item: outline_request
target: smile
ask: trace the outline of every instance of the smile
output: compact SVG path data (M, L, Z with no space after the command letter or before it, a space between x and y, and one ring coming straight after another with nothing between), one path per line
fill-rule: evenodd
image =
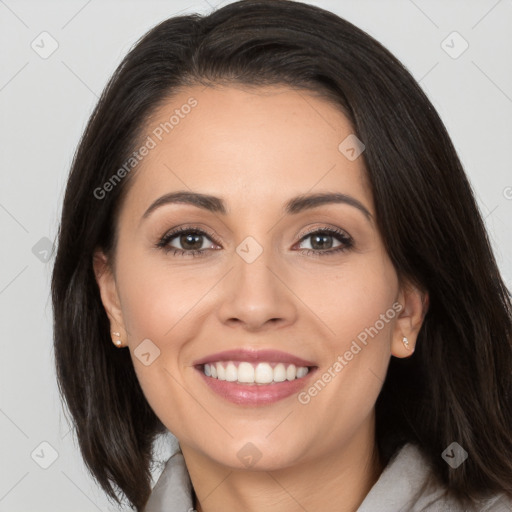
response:
M196 360L192 364L200 378L208 389L209 393L213 392L212 398L216 396L240 406L252 407L269 405L298 393L306 387L318 370L318 363L303 358L293 354L269 348L256 350L250 346L213 353Z
M291 381L302 378L307 375L309 371L309 367L302 366L298 367L294 364L288 364L272 362L264 362L254 363L243 361L225 361L219 362L207 363L203 365L203 372L206 376L223 381L234 382L239 384L258 385Z

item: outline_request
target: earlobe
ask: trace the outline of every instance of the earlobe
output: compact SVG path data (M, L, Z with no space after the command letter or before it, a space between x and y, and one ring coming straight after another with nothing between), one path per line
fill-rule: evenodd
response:
M113 341L116 346L122 346L119 342L120 338L125 337L125 330L117 287L112 269L107 257L101 249L96 249L93 255L93 267L96 280L98 285L103 306L109 319Z
M402 287L399 294L398 301L402 306L396 321L391 344L391 352L393 356L403 358L411 356L415 350L417 341L417 337L428 309L429 301L429 297L428 293L409 283Z

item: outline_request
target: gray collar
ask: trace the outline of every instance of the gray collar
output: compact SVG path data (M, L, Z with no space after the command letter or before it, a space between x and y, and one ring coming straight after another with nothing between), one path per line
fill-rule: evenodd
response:
M443 487L436 482L427 460L416 445L409 443L401 448L392 458L356 512L419 512L428 511L437 512L441 511L462 512L466 510L445 497ZM194 508L191 483L182 452L178 451L168 459L144 509L144 512L193 512ZM508 512L512 502L499 495L483 501L477 511Z
M143 512L191 512L194 510L192 494L192 486L182 453L178 451L169 458L165 465L164 469L155 485L147 502Z

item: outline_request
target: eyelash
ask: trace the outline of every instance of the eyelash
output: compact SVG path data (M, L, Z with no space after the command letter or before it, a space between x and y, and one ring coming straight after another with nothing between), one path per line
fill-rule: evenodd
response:
M172 231L163 236L155 246L163 250L166 254L173 251L173 256L201 257L206 256L208 249L192 250L186 250L175 248L168 246L169 242L179 235L183 233L193 234L207 237L216 243L214 235L207 231L189 226L183 226ZM304 234L299 241L299 243L305 239L315 234L327 234L335 238L343 244L338 247L330 250L300 249L301 254L319 256L331 255L343 252L349 250L353 247L353 239L340 229L332 228L317 228Z

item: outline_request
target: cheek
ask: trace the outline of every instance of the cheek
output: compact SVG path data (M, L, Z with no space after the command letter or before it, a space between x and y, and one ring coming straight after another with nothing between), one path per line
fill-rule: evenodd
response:
M368 261L358 268L348 266L320 282L316 280L319 285L309 297L317 314L329 327L332 332L326 339L330 341L325 346L329 355L324 360L324 365L315 382L300 398L306 409L315 410L316 417L322 418L318 426L327 441L334 433L341 438L353 435L373 408L384 381L390 357L390 342L397 314L393 308L398 290L398 281L395 271L390 262L375 257L373 262Z
M132 250L130 258L119 259L118 270L123 317L128 335L128 340L134 368L144 393L151 406L160 417L164 416L169 406L178 406L181 397L188 396L183 393L181 373L189 341L198 337L201 324L195 317L201 309L200 300L214 284L213 277L201 273L194 277L190 268L180 268L166 264L165 258L160 258L158 262L142 253L138 255ZM141 355L149 352L150 356L145 358Z
M175 265L172 269L163 264L157 264L146 256L138 259L134 257L122 263L119 272L122 284L121 293L123 316L132 343L145 338L154 339L156 344L164 338L168 339L178 323L189 314L194 306L207 289L207 283L198 279L191 278L190 272L178 269Z
M309 277L307 281L297 282L294 291L304 302L317 319L320 319L326 328L325 333L332 341L332 349L338 352L349 348L351 341L359 336L363 339L370 328L374 338L389 338L396 314L392 307L398 292L398 280L394 269L390 261L377 253L364 257L355 258L345 265L341 265L335 269L321 271ZM378 334L371 328L376 326ZM385 320L381 319L381 315L385 315Z
M194 311L193 307L208 288L198 280L190 279L190 274L175 268L171 269L163 263L159 264L144 255L137 257L132 252L132 257L119 262L119 282L122 283L121 294L123 317L128 334L128 340L134 369L143 392L150 406L167 427L180 433L190 427L180 414L174 414L174 411L186 411L190 406L190 397L184 390L185 383L182 378L180 365L187 342L195 337L197 322L191 322ZM149 357L144 358L143 353L149 353Z
M361 258L353 265L342 267L333 275L323 279L309 296L315 312L329 327L330 333L325 339L330 341L325 344L327 357L324 361L325 366L319 378L329 382L324 388L321 384L317 387L322 390L317 399L315 407L325 409L322 414L341 429L348 428L363 420L372 408L385 378L390 357L391 339L397 314L393 308L398 292L398 279L390 260L376 253L366 258ZM343 404L343 408L332 407L332 403ZM305 402L310 397L304 396Z

